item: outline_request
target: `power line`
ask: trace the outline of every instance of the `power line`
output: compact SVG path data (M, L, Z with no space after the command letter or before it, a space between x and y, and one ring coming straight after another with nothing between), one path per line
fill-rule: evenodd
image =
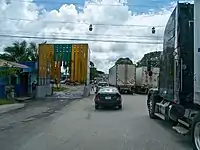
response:
M93 22L89 23L78 21L78 22L62 21L54 21L38 19L33 20L33 19L17 18L16 18L0 17L0 19L2 19L1 21L9 20L16 21L26 21L31 22L40 21L46 23L53 23L68 24L85 24L87 25L92 24L98 26L114 26L121 27L119 26L128 27L133 27L131 26L136 27L153 27L162 28L166 26L151 25L153 26L149 25L144 25L134 24L136 25L132 24L111 24L97 23L93 23L95 24L91 23Z
M100 37L98 36L107 37L111 37L116 38L114 37L129 38L149 38L153 39L155 38L159 39L163 39L163 36L146 35L142 35L126 34L99 34L97 33L93 34L89 32L84 34L83 33L79 33L73 34L75 33L60 32L62 33L54 32L50 32L50 34L46 34L46 33L44 34L44 32L29 32L21 30L13 32L9 30L3 30L3 32L0 32L0 34L6 34L8 33L12 35L18 33L18 34L21 33L30 35L31 34L43 34L46 36L51 36L60 35L58 36L66 35L70 35L70 37L73 36L82 36L80 37L84 36L88 37L89 36L96 37L94 36Z
M163 5L161 2L158 6L158 1L154 2L157 4L155 5L141 5L129 4L125 3L113 4L104 4L92 2L80 3L68 2L54 1L38 0L37 1L37 3L50 4L58 4L62 5L66 4L71 5L69 4L78 5L85 5L83 6L87 5L86 6L90 5L99 6L117 7L121 7L120 6L122 7L127 6L140 8L145 7L143 8L157 7ZM13 1L16 2L23 2L32 3L36 3L35 1L23 0L12 0L13 3ZM170 6L170 8L174 8L174 6ZM168 7L169 9L169 4Z
M99 39L83 39L69 38L53 37L46 37L32 36L16 35L0 34L0 37L15 38L21 38L36 39L51 40L56 40L71 41L85 41L90 42L88 41L104 42L108 42L123 43L144 44L163 44L163 43L159 41L157 42L138 41L127 41L113 40L109 40L105 39L107 40Z

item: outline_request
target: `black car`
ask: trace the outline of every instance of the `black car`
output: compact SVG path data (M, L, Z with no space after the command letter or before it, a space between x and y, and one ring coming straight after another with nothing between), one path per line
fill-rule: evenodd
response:
M96 92L94 93L97 93L101 87L109 86L110 85L106 82L99 82L96 87Z
M122 109L122 99L121 95L118 90L117 88L113 87L102 87L98 92L95 97L94 101L95 103L95 109L98 109L100 107L118 107L118 109Z

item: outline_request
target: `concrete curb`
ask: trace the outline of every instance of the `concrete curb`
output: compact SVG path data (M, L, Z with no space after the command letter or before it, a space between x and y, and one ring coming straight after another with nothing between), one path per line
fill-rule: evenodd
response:
M85 98L82 96L78 96L76 97L49 97L46 99L53 100L63 100L64 99L69 100L73 100Z
M13 104L1 105L0 108L0 114L8 112L14 110L19 109L25 107L25 104L23 103L19 103L21 104Z

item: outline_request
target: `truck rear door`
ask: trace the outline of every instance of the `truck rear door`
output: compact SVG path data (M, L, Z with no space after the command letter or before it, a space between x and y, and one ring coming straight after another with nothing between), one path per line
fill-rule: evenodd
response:
M127 76L126 78L127 74L127 67L126 69L125 65L117 65L117 84L118 86L122 86L126 84L127 80L126 82L127 78L126 80Z
M127 79L126 84L130 85L131 86L135 86L136 78L136 69L135 65L127 65Z

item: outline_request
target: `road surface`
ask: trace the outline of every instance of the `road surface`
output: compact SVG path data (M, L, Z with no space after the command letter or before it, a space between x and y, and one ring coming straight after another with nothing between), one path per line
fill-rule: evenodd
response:
M146 96L140 95L123 95L124 103L122 110L95 110L92 98L86 98L78 101L74 101L57 112L46 117L41 117L33 121L27 121L18 126L0 132L0 140L1 150L78 150L192 150L189 143L188 137L181 136L171 129L171 125L160 120L153 120L149 119L146 104Z

